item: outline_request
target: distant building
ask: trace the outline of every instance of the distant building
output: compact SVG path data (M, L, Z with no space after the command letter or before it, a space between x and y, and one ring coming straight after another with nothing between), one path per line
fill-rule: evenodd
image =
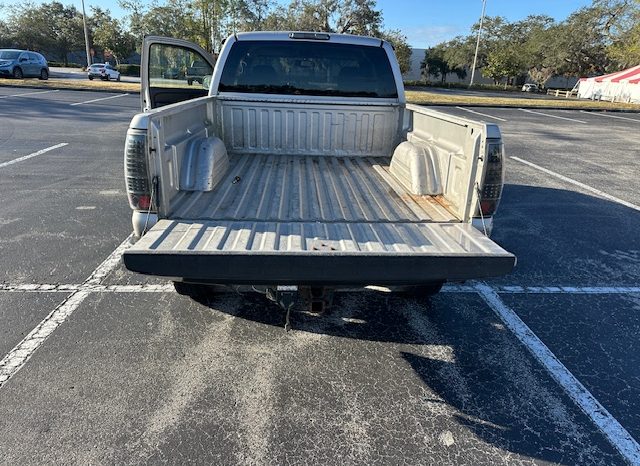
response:
M415 81L422 80L421 71L421 62L424 60L425 56L426 49L412 48L411 51L412 51L410 61L411 66L409 71L403 75L404 80L409 81Z

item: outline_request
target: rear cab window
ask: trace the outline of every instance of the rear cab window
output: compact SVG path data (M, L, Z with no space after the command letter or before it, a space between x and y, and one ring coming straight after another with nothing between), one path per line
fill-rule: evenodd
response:
M290 95L332 96L376 98L397 98L398 94L393 72L385 50L381 47L360 45L305 41L285 41L281 40L267 41L242 40L234 43L226 60L219 87L220 92L258 93Z

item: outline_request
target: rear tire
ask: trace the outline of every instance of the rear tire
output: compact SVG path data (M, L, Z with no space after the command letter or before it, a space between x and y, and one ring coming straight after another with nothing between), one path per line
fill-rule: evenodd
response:
M94 78L91 76L89 76L88 79L92 81Z
M428 298L438 294L441 290L445 282L435 282L421 285L406 286L400 287L395 290L397 294L407 297L422 298Z
M23 79L24 76L22 71L21 68L14 68L13 73L13 77L16 79Z
M188 78L187 83L190 87L193 83L193 80L189 79Z
M49 76L49 74L47 70L46 69L42 69L40 73L40 75L39 79L42 80L48 80Z

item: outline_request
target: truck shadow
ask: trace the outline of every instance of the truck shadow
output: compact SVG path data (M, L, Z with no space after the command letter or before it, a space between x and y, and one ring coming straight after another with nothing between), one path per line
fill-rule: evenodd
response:
M591 425L546 373L476 295L444 293L427 301L397 297L376 291L338 293L330 315L316 316L298 310L291 315L292 331L284 332L284 311L266 302L262 296L220 297L205 303L214 309L242 319L239 332L267 332L271 341L306 341L305 334L320 334L329 338L322 340L334 349L328 353L320 353L317 358L348 353L351 361L360 361L356 366L349 365L355 383L372 370L359 369L359 364L380 365L380 379L373 384L381 390L387 390L388 403L404 415L407 426L415 422L424 429L431 425L442 437L432 449L449 448L448 440L455 442L456 448L463 456L468 453L476 464L493 462L497 456L512 455L513 464L534 460L557 464L616 463L616 456ZM369 435L374 436L401 428L389 420L379 420ZM298 372L305 373L303 355L292 359L303 366L291 366L292 376L303 378ZM432 435L432 431L414 433L413 438ZM379 409L372 405L360 407L365 411ZM291 348L285 344L281 348L285 354ZM394 440L379 439L393 446ZM260 329L254 323L267 325ZM421 447L417 444L408 450Z

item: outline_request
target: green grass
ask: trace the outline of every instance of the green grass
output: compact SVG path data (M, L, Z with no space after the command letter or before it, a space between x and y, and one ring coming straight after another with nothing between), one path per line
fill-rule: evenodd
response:
M476 95L455 95L436 93L423 90L406 90L407 102L424 105L476 105L526 108L549 107L561 109L612 110L633 110L640 111L640 104L617 103L572 99L541 99L525 98L507 93L502 97L483 96L480 92ZM24 79L20 80L0 78L0 86L80 90L95 90L117 92L140 92L140 83L132 83L95 80L91 81L87 80L59 79L43 81L36 79Z

